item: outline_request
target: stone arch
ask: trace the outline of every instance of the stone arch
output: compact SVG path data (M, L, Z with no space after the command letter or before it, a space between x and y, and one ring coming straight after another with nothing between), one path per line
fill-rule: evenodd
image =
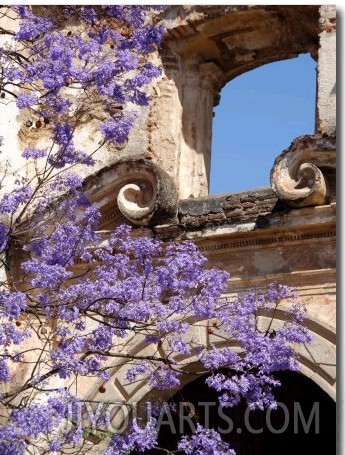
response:
M125 377L128 358L118 359L113 363L112 378L106 382L98 380L90 384L86 378L80 378L79 384L80 390L85 390L85 398L92 400L97 400L120 403L114 410L113 417L113 428L121 427L134 408L139 415L144 412L146 402L167 401L180 389L205 373L196 355L177 357L175 358L185 365L186 373L182 374L180 388L172 390L159 390L150 388L146 380L139 380L133 383L126 382ZM309 328L313 337L311 344L306 347L302 346L297 351L300 357L299 362L301 367L300 373L311 380L333 400L335 400L335 377L336 371L335 330L326 323L312 316L308 316L305 321L305 325ZM237 351L239 347L231 340L224 341L224 337L215 334L211 335L208 332L209 321L201 321L192 326L193 336L198 338L205 346L211 342L217 347L230 346ZM152 348L144 342L144 338L136 335L127 339L126 344L119 347L119 353L126 353L139 356L152 355ZM278 325L286 320L287 313L282 309L276 312L276 324ZM263 313L259 318L259 323L263 328L268 325L270 319ZM126 403L131 403L128 407Z
M207 196L210 162L213 108L218 103L220 90L225 84L241 74L268 63L295 57L301 53L310 53L316 61L320 58L320 9L317 5L303 6L236 6L206 6L170 7L163 18L167 27L167 35L160 54L164 71L162 80L156 85L157 96L153 98L150 114L150 120L156 127L151 131L153 156L159 157L161 146L165 151L165 163L166 169L178 183L180 198ZM321 123L318 117L318 132L322 132ZM320 118L320 107L318 102L318 114ZM166 131L162 138L160 131Z

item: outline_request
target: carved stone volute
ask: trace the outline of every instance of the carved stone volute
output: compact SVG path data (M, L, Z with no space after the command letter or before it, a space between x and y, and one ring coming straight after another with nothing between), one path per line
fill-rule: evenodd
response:
M336 150L336 137L325 135L306 135L295 139L289 148L276 158L274 165L271 171L271 185L277 196L285 202L288 206L295 207L315 206L328 204L332 200L335 184Z
M127 220L136 225L146 225L163 224L168 221L172 221L176 217L178 197L175 185L171 177L157 165L150 161L140 158L135 157L122 159L109 168L103 169L101 173L89 179L85 183L86 189L85 193L100 209L102 213L106 211L105 207L112 207L119 210Z

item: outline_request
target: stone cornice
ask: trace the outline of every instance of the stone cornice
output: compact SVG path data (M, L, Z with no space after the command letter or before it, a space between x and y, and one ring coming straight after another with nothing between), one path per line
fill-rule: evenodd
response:
M214 244L200 244L199 246L202 251L213 252L220 250L226 250L236 248L244 248L263 245L267 247L271 245L276 246L283 243L290 242L299 242L307 240L329 238L336 237L336 230L330 227L328 228L311 232L279 233L279 232L274 235L269 235L255 237L251 236L249 238L245 237L232 241L231 238L226 242L218 242Z
M195 215L189 215L188 222L184 223L167 225L158 225L153 228L155 234L164 239L187 239L196 240L200 243L210 242L215 244L218 249L222 244L229 243L240 246L246 245L278 243L290 241L296 241L335 236L336 214L336 202L325 206L311 207L267 213L258 214L254 217L239 217L235 219L228 218L224 209L219 205L218 219L215 220L213 216L209 217L208 206L203 213L194 211Z

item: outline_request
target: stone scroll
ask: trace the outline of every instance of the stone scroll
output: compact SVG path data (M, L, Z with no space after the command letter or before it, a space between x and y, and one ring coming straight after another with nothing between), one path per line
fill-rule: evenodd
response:
M277 196L281 199L289 206L294 207L317 206L327 204L331 202L335 187L336 147L336 137L325 135L304 135L294 140L289 148L276 158L274 165L271 171L271 185Z
M177 211L178 194L173 179L163 170L157 165L151 161L142 158L130 157L120 160L109 168L105 168L98 174L88 179L85 183L86 195L90 198L92 202L98 206L103 214L107 211L106 207L111 206L117 210L130 222L136 225L146 226L150 225L161 224L171 221L176 217Z

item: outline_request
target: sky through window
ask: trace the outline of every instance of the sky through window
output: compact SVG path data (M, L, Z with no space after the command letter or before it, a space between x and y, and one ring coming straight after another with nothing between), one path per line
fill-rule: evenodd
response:
M316 63L309 54L302 54L297 58L280 61L262 66L239 76L230 82L222 89L220 104L214 109L211 172L210 185L210 194L235 192L270 185L269 177L275 158L287 148L296 137L305 134L314 134L315 122L316 74Z

